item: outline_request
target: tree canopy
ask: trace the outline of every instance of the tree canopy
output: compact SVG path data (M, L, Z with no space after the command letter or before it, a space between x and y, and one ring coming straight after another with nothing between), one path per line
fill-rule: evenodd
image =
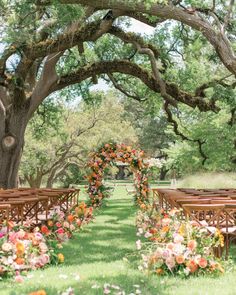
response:
M236 72L235 39L236 24L235 19L235 0L230 1L162 0L157 1L149 0L144 1L110 0L64 0L10 1L0 0L1 16L0 91L0 136L2 144L0 151L0 186L7 187L15 186L24 140L24 135L27 124L44 100L59 91L65 94L65 88L69 96L80 95L86 99L90 97L89 90L90 86L97 83L100 77L127 96L141 102L147 100L158 101L161 106L169 124L173 126L174 132L184 140L194 141L203 155L204 140L197 136L190 138L179 125L178 114L182 107L197 109L201 112L211 112L218 113L225 109L230 113L229 123L232 138L235 138L235 118L236 114L235 101L235 76ZM156 28L153 35L145 36L129 31L129 24L134 19Z

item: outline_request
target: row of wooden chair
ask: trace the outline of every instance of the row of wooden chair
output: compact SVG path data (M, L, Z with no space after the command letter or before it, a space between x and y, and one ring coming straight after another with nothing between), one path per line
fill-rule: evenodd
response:
M70 208L74 206L78 203L79 190L75 189L43 189L21 188L22 189L0 190L0 224L6 223L7 224L12 221L22 225L25 220L30 220L36 224L48 219L49 212L56 206L62 211L66 212Z
M234 189L226 190L197 190L181 189L177 190L163 189L153 189L153 196L154 200L158 200L159 205L166 213L173 208L183 208L183 213L182 218L189 218L202 226L204 225L212 235L218 228L225 237L225 241L226 257L228 257L230 242L232 239L236 238L236 198Z

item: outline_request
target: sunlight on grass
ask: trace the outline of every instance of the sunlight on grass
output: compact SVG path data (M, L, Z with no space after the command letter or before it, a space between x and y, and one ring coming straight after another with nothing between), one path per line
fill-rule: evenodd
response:
M227 188L236 188L236 173L200 173L202 174L198 174L185 177L183 180L178 181L178 187L193 188L206 188L210 189Z

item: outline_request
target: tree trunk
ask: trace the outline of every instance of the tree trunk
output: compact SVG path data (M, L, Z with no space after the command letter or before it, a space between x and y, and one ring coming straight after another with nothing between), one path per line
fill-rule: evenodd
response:
M118 166L117 168L119 169L118 173L117 173L115 178L117 179L115 180L124 180L125 176L125 166Z
M30 175L25 175L25 178L31 188L40 188L41 186L43 175L41 174L37 174L36 176Z
M160 172L160 177L159 175L160 181L165 180L166 175L169 170L164 167L161 167Z
M26 125L26 111L22 109L18 110L14 110L4 115L0 114L0 187L5 189L18 187L18 173L22 152L24 144L24 137Z

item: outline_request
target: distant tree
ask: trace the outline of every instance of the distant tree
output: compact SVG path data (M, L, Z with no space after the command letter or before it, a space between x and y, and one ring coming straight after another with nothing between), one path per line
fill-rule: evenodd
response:
M46 112L51 117L42 128L43 111L32 120L26 132L26 142L25 151L22 158L20 173L22 180L26 180L31 187L39 187L44 183L48 187L52 187L56 180L64 179L68 184L68 178L72 178L74 184L76 176L71 176L76 174L81 175L80 170L84 171L90 152L102 144L111 141L123 142L131 144L135 143L136 139L135 131L129 122L123 119L122 115L124 111L122 104L110 93L108 98L101 95L102 100L99 105L96 99L95 104L91 101L88 106L84 103L80 103L79 107L64 107L63 109L61 105L55 106ZM58 120L57 125L53 125L57 117Z

